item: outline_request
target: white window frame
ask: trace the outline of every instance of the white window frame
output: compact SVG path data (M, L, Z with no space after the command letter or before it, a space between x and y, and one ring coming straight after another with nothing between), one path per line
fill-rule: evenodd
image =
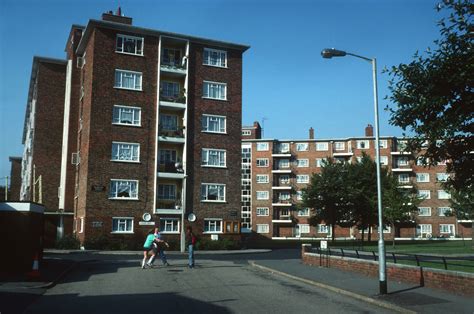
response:
M259 151L268 151L269 149L269 143L267 142L257 142L256 145L256 150Z
M432 191L428 190L418 190L418 198L423 199L430 199L431 197L430 192Z
M309 159L297 159L297 167L309 167Z
M113 141L112 144L111 161L118 162L139 163L140 161L140 145L141 144L137 143L117 142ZM127 151L127 150L131 151L130 158L131 159L122 159L123 157L123 151ZM114 150L116 150L115 154Z
M316 167L321 168L323 165L322 166L323 162L327 161L327 158L316 158Z
M445 214L447 213L451 214L452 212L452 208L450 207L442 207L444 206L436 208L438 209L438 216L443 217L449 217Z
M211 133L226 134L226 116L212 115L204 114L203 113L201 122L202 132ZM218 130L217 131L213 130L210 129L211 122L216 125ZM247 134L250 135L251 133Z
M256 183L262 184L269 183L269 175L263 174L257 174L256 177Z
M288 159L282 159L278 161L277 166L278 164L278 169L283 169L290 168L290 160Z
M216 67L223 68L227 68L227 51L209 48L204 48L203 53L203 65ZM214 63L213 61L213 56L215 61Z
M217 202L221 203L226 201L226 186L225 184L215 183L201 183L201 202ZM210 200L209 197L209 189L212 188L217 188L217 199L215 200ZM204 190L206 191L205 195L203 194Z
M437 193L438 199L444 200L451 199L451 194L447 192L444 190L437 190Z
M310 225L308 224L298 224L299 232L299 234L309 234L310 232Z
M296 199L299 200L303 200L302 191L296 191Z
M334 147L335 151L344 151L345 149L345 142L337 141L335 142L334 143Z
M114 105L113 109L112 120L112 124L117 125L126 126L141 127L141 109L140 107L136 107L119 105ZM127 121L129 120L123 118L123 114L128 114L132 115L130 123L122 122L120 121ZM127 110L132 112L122 112ZM117 111L117 117L116 114L116 109Z
M111 233L118 234L133 234L134 232L134 218L132 217L112 217L112 229ZM117 230L114 230L114 222L117 221ZM124 226L125 224L125 231L120 230L120 226Z
M204 222L203 234L219 234L223 233L223 223L222 219L218 218L206 218L205 217ZM212 228L214 230L211 230L211 226ZM208 229L206 232L206 228Z
M309 175L305 174L299 174L301 175L296 175L296 183L309 183Z
M143 85L142 87L142 83L143 73L134 71L119 69L115 69L115 73L114 88L119 89L142 91ZM123 81L124 75L131 75L134 82L133 86L135 86L132 88L123 86ZM119 74L120 79L118 82L117 80Z
M379 139L379 148L384 149L386 149L388 146L388 141L385 139Z
M265 234L269 233L269 225L267 224L256 224L256 232L260 234Z
M220 82L204 81L203 80L202 98L207 99L209 99L225 101L227 100L227 83ZM215 97L211 95L214 92L216 96Z
M310 215L310 209L308 208L300 208L299 210L298 208L297 216L302 217L309 217Z
M118 53L132 55L139 56L143 56L144 54L144 37L140 37L121 34L117 34L116 39L115 52ZM129 52L125 51L125 40L130 40L135 41L134 47L135 52ZM122 43L119 51L119 38L122 38ZM138 43L138 41L141 41L141 44Z
M286 175L280 175L279 179L279 183L282 184L289 184L290 182L290 176L285 174Z
M450 234L454 235L455 233L455 225L453 224L440 224L439 227L439 233L442 234ZM453 231L452 234L449 230L451 226ZM446 228L447 226L448 231L442 229Z
M112 200L138 200L139 190L139 181L137 180L121 179L111 179L110 182L110 186L108 198ZM117 195L119 194L118 187L119 187L121 183L130 186L130 196L128 197L121 197ZM114 189L118 191L114 191L114 195L110 196ZM135 185L136 191L133 191L132 189ZM116 188L115 184L117 184Z
M410 175L406 173L402 173L398 175L398 182L402 184L405 184L410 182Z
M388 156L380 156L380 165L384 166L388 166Z
M439 182L446 182L449 178L449 174L447 173L436 173L436 181Z
M256 216L269 216L269 208L267 207L257 207L256 210Z
M432 235L432 225L430 224L419 224L415 227L420 230L420 233L418 234L418 230L416 230L416 231L418 235L422 236L424 234L428 234Z
M296 151L308 151L309 149L309 143L296 143Z
M430 182L430 177L429 173L417 173L416 176L417 182L420 183L426 183Z
M159 183L157 189L157 199L160 200L168 201L172 201L176 200L177 194L177 188L176 184L172 184L166 183L163 184Z
M224 168L226 167L226 150L220 149L204 148L202 149L202 153L201 166L203 167ZM217 164L211 164L209 160L213 160L217 157ZM209 156L214 157L211 159Z
M285 192L279 192L278 195L278 199L279 201L283 201L290 200L291 199L291 195L290 192L283 191Z
M269 158L257 158L256 161L256 166L259 167L269 167ZM263 161L263 166L262 164Z
M180 234L180 222L178 218L160 218L160 223L159 221L160 227L160 233L165 234ZM167 230L169 226L173 230Z
M431 207L418 207L418 216L431 216ZM427 211L424 213L422 213L422 211Z
M370 141L368 140L356 140L356 145L357 149L363 150L370 149Z
M317 227L317 233L322 234L326 234L330 235L331 233L331 226L326 224L318 224Z
M317 142L316 145L316 151L327 151L329 150L329 146L328 142Z
M256 200L269 200L269 191L256 191Z
M397 160L397 166L408 166L409 164L409 162L408 157L398 157Z

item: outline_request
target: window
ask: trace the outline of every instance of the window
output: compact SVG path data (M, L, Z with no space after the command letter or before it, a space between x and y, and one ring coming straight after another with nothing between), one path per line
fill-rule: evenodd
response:
M298 224L299 230L299 232L300 234L307 233L305 234L310 233L310 225L308 224Z
M267 191L256 191L256 199L259 200L268 200L269 198L269 192Z
M449 207L438 207L438 216L450 216L452 212L452 209Z
M447 192L444 190L439 190L437 191L438 195L438 199L451 199L451 194Z
M436 180L439 182L446 182L448 180L449 176L447 173L437 173L436 176Z
M267 224L257 224L257 233L269 233L269 225Z
M357 139L356 144L357 149L369 149L370 147L369 140L358 140Z
M223 184L212 184L204 183L202 184L201 185L201 201L217 201L221 202L225 201L225 185Z
M316 158L316 167L322 167L324 162L328 159L324 158Z
M297 143L296 146L296 150L299 151L308 151L309 147L308 145L310 144L307 143Z
M439 230L440 234L447 234L454 235L454 224L440 224L439 226Z
M325 224L318 224L317 229L318 227L317 233L321 233L328 234L330 233L330 226Z
M124 89L137 90L141 91L142 89L142 73L140 72L136 72L116 69L115 72L115 82L114 87Z
M226 51L207 48L204 48L203 63L205 65L220 67L227 67L227 53Z
M391 232L391 226L384 226L382 232L385 233L390 234Z
M385 138L384 140L379 140L379 148L386 149L388 146L388 142Z
M243 135L241 136L250 136L251 135L251 131L249 130L242 130L241 134Z
M297 215L301 217L306 217L310 216L310 209L308 208L303 208L298 210Z
M418 215L421 216L431 216L431 208L429 207L418 207Z
M112 142L112 155L111 160L114 161L122 161L139 162L140 146L139 144L135 143L128 143Z
M261 175L257 174L256 177L256 182L259 183L269 183L269 175Z
M309 160L307 159L297 159L297 167L309 167Z
M267 207L257 207L256 210L256 215L259 216L269 216L269 208Z
M222 233L222 220L218 219L205 219L204 222L204 233Z
M117 52L136 55L143 55L143 41L144 43L143 37L136 37L119 34L117 35L116 46L116 52Z
M177 159L176 154L177 156L177 154L176 150L162 149L160 149L159 152L159 163L160 165L164 165L172 163L176 163Z
M399 174L398 179L399 183L409 183L410 181L409 174Z
M181 67L183 65L181 55L181 50L170 48L163 48L162 53L162 59L163 57L162 64L165 65Z
M179 220L176 218L160 218L160 229L161 233L179 233Z
M416 174L417 182L421 183L425 183L430 181L430 177L428 173L418 173Z
M133 225L134 219L130 217L112 217L112 233L133 233Z
M290 147L289 143L279 143L277 146L277 153L286 153L290 152Z
M418 190L418 198L425 199L430 199L430 190Z
M160 83L160 96L168 99L163 99L165 100L172 100L177 99L180 95L180 84L176 82L167 81L163 81L161 82Z
M422 156L416 158L416 165L419 166L426 166L428 162L428 159Z
M269 149L269 144L266 142L258 142L256 145L256 150L259 151L268 151Z
M334 148L336 151L340 151L345 150L345 143L343 142L335 142L334 144Z
M445 166L446 164L446 160L441 160L443 161L437 161L436 164L439 165Z
M279 179L279 182L282 184L288 184L290 183L290 179L289 175L281 175Z
M134 126L141 126L141 108L135 107L122 106L118 105L114 105L113 110L113 124L127 125Z
M296 178L296 183L309 183L309 175L297 175Z
M296 199L299 200L303 200L302 191L296 191Z
M385 166L389 165L388 164L388 157L386 156L380 156L380 165Z
M159 184L158 187L158 199L163 200L175 200L176 198L176 185L172 184Z
M318 142L320 143L316 143L316 151L328 151L328 142Z
M420 224L416 226L417 235L421 236L426 235L428 235L428 233L431 237L432 229L432 225L430 224Z
M257 167L268 167L269 165L269 159L267 158L258 158L257 157L256 162Z
M282 159L278 161L278 169L287 168L288 168L290 167L290 163L289 159Z
M202 149L202 161L201 165L203 166L218 167L225 167L226 165L226 151L224 150L210 149Z
M226 94L227 84L223 83L204 81L203 84L203 98L213 99L220 100L225 100L227 99Z
M408 141L406 140L397 140L397 150L400 151L405 151L407 148Z
M291 194L288 192L282 192L278 193L278 200L283 201L289 200L291 198Z
M226 133L226 117L224 116L202 115L202 131L204 132L221 133ZM250 135L250 132L249 134L246 135Z
M110 199L138 199L138 180L126 180L112 179L110 183L109 196Z
M407 166L408 164L408 158L406 157L398 157L397 160L397 166Z

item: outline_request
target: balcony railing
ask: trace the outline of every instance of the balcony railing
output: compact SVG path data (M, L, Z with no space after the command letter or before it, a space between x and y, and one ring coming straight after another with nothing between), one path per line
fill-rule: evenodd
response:
M160 101L175 103L179 103L184 104L186 103L186 97L184 96L169 96L161 94L160 95Z
M161 67L166 69L177 70L181 70L185 71L186 69L186 62L180 62L170 61L166 62L165 61L161 62Z
M182 127L175 130L159 130L159 136L170 137L184 138L184 127Z

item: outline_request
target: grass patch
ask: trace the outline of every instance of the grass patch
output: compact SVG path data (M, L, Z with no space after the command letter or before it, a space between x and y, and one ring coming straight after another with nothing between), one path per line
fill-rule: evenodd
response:
M456 271L474 273L474 261L458 260L448 260L447 270L452 271ZM434 262L430 261L420 261L420 266L427 268L441 269L444 270L445 268L442 260ZM416 261L408 260L397 260L397 264L417 266ZM392 260L387 256L387 262L392 262Z

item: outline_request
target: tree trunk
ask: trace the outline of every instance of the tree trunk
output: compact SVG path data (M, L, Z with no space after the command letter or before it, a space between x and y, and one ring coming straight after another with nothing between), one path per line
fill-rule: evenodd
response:
M368 227L368 240L369 244L371 241L372 235L371 237L372 233L372 227L370 224Z

